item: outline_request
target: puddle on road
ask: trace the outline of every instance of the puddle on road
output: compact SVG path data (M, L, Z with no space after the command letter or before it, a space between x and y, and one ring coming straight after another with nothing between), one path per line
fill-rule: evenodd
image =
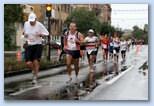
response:
M145 76L148 74L148 64L147 60L145 63L142 63L144 64L139 67L139 73L142 73L144 77Z
M48 94L47 97L44 97L44 100L79 100L84 97L90 94L95 88L99 86L98 80L107 81L111 80L113 78L119 74L117 73L119 73L129 68L127 66L123 66L120 70L121 71L117 71L119 70L119 66L115 63L110 66L111 65L102 64L103 69L102 70L101 72L97 73L93 72L89 73L86 79L78 84L72 84L63 89L59 90L55 93L49 96ZM6 86L5 91L5 95L10 95L8 94L13 93L29 87L33 87L33 84L32 86L31 81L27 82L23 82L20 84L14 84ZM45 85L49 84L46 82L41 82L41 84Z
M82 98L88 95L92 92L93 92L94 89L100 85L97 81L97 80L104 79L101 81L105 80L103 81L108 81L112 79L113 78L118 75L117 72L119 73L124 71L129 68L127 66L123 66L120 70L119 72L118 70L119 66L114 64L113 67L114 68L110 68L106 65L105 64L103 70L99 73L92 72L90 73L89 74L86 80L77 85L74 84L74 85L69 86L65 89L60 92L59 94L53 95L47 99L52 100L82 100Z

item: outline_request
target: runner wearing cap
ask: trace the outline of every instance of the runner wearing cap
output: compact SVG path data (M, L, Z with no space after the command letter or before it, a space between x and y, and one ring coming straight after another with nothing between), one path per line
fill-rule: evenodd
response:
M98 38L95 36L94 35L94 30L93 29L89 29L88 34L88 35L84 40L85 46L86 44L86 49L88 61L90 70L90 72L93 72L95 69L94 63L96 59L97 49L98 42Z
M41 58L42 50L43 46L42 48L42 36L45 35L49 35L49 33L45 27L41 23L36 20L37 17L36 17L35 13L30 13L28 19L29 20L24 23L24 36L27 40L28 45L27 46L25 52L25 59L27 66L31 69L33 74L33 78L32 83L37 84L37 81L39 69L40 65L39 64Z

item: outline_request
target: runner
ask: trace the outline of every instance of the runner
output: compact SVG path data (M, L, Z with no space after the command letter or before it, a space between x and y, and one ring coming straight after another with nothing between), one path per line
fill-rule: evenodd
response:
M49 35L49 33L45 27L40 22L36 21L36 17L37 18L35 14L34 13L30 13L28 19L29 20L25 22L24 27L24 36L27 40L28 43L26 48L25 51L25 59L27 66L31 69L33 74L33 78L32 82L33 84L37 84L38 74L40 65L39 65L41 57L43 47L42 46L42 36L45 35Z
M121 64L125 63L126 56L127 44L127 43L122 37L120 45L121 50L121 54L122 58Z
M131 42L132 44L132 48L136 47L135 46L135 43L136 41L134 37L131 41L133 42Z
M109 43L109 39L106 33L104 36L102 34L100 37L101 44L103 52L103 57L104 63L107 63L108 57L108 49Z
M110 39L109 43L110 41L109 46L109 59L112 60L113 58L113 39L111 35Z
M88 34L88 35L84 40L84 42L86 46L87 58L88 58L89 68L90 72L94 72L94 71L96 67L94 64L96 60L97 48L98 43L98 39L94 34L94 30L93 29L89 29Z
M127 42L128 46L127 50L129 53L131 44L131 39L128 39Z
M84 40L83 35L79 32L77 31L77 27L75 22L71 22L69 27L69 31L65 32L64 44L64 48L66 52L67 55L66 58L67 69L69 77L69 80L66 82L69 83L72 81L72 73L71 64L73 63L75 68L76 80L76 84L78 81L79 66L80 50L80 45L83 41Z
M120 40L118 36L116 35L118 34L114 34L113 43L113 51L114 57L114 61L118 63L119 59L119 55L120 47Z
M95 64L97 60L97 56L99 49L100 42L98 41L97 45L96 46L97 50L96 51L96 57L94 62ZM98 39L99 41L99 39L97 34L95 30L94 31L95 33L94 34Z

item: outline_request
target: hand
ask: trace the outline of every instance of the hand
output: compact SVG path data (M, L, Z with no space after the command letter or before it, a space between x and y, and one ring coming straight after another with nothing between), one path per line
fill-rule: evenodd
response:
M38 32L36 32L36 34L38 37L42 37L42 34Z
M76 43L80 43L80 40L76 38L75 41Z

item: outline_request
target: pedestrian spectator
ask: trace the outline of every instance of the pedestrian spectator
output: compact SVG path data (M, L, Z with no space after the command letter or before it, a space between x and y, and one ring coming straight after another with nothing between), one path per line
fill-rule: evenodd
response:
M59 61L61 61L62 55L65 54L66 54L64 50L64 39L65 33L67 30L68 29L64 29L62 34L61 37L61 51L59 57Z

